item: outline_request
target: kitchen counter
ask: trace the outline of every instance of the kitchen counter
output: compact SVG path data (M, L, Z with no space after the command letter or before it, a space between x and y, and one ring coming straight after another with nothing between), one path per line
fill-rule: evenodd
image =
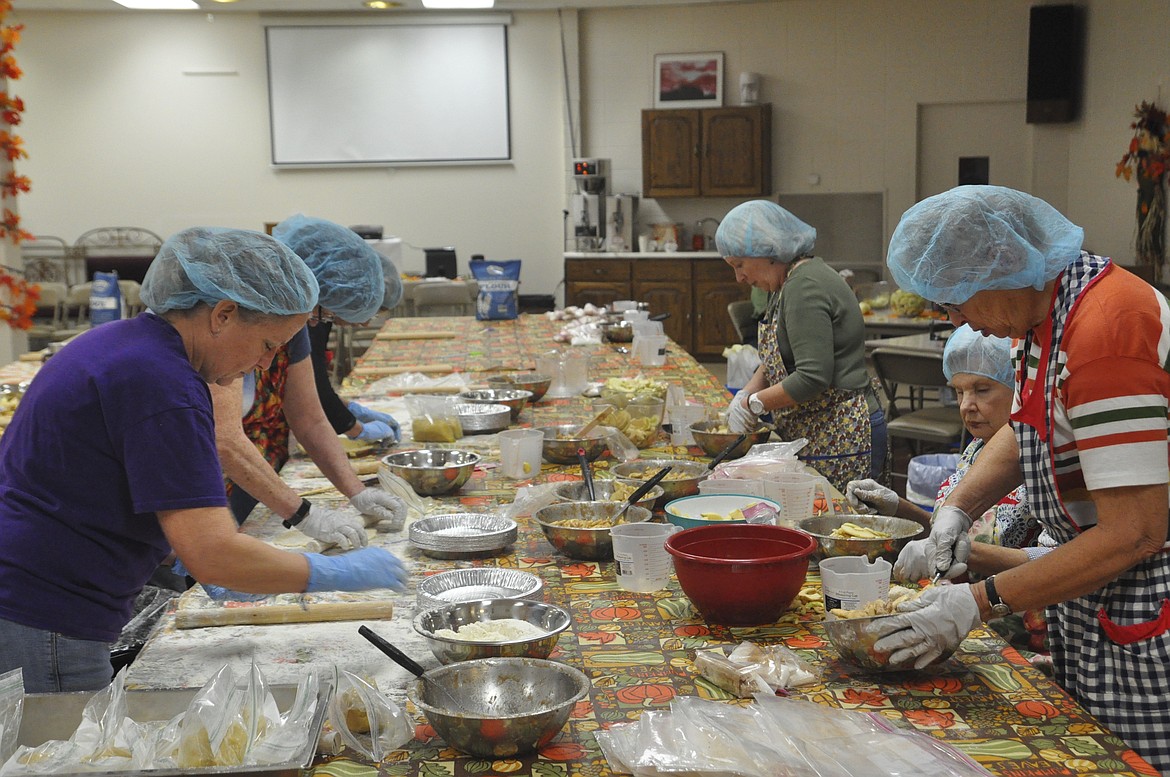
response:
M503 556L467 561L439 561L408 548L401 535L379 534L370 542L395 549L412 569L414 579L451 567L496 566L525 570L542 578L545 600L566 607L573 619L550 658L578 667L593 680L589 697L575 707L566 728L538 755L486 761L450 750L412 707L405 708L416 723L416 738L379 764L370 764L351 751L319 759L315 774L447 775L512 774L533 777L605 777L613 773L596 746L593 732L616 722L637 720L645 710L666 710L674 699L687 695L729 701L728 695L697 675L692 662L694 650L735 644L743 640L785 644L811 665L818 681L792 694L831 707L877 713L896 726L912 728L955 745L996 775L1099 773L1136 776L1155 772L1001 638L982 628L971 634L951 659L927 671L878 675L850 670L839 662L820 625L823 615L818 578L813 574L791 610L774 625L737 629L705 623L672 579L667 589L647 594L628 593L617 586L612 563L568 560L555 552L530 517L520 515L517 543ZM165 619L128 672L133 686L200 685L225 662L244 668L255 655L270 682L288 682L313 665L370 673L389 697L402 704L409 675L356 636L359 622L206 628L181 632ZM396 334L458 332L449 339L376 340L359 365L373 369L439 361L474 382L496 370L532 369L536 355L558 346L550 339L560 325L541 316L523 315L515 321L476 321L470 318L390 319L383 331ZM671 342L663 368L640 368L609 344L573 347L590 354L592 380L638 374L680 384L688 398L721 410L728 396L713 376ZM506 481L496 473L493 440L486 436L461 440L487 455L470 480L457 495L433 499L432 511L501 511L516 498L519 487L576 478L575 467L545 465L531 481ZM414 586L393 598L394 618L365 622L428 668L438 665L410 626L415 598ZM590 418L588 399L577 397L540 402L522 412L521 426ZM367 370L364 377L346 380L345 390L375 409L401 412L401 399ZM323 483L311 463L295 457L281 475L300 492ZM278 520L260 507L243 527L248 533L271 540L283 533ZM675 448L663 445L642 455L706 460L697 448ZM312 498L341 507L345 500L333 491ZM613 462L607 454L595 464L600 477Z

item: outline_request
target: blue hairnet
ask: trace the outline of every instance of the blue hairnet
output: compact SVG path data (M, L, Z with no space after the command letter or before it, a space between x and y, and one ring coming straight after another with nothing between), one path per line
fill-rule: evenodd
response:
M1010 388L1014 387L1015 375L1011 363L1011 339L994 336L984 336L965 324L956 329L947 340L943 353L943 372L948 381L957 373L963 373L979 375L992 379Z
M374 317L382 306L385 291L382 265L379 254L351 229L326 220L297 214L279 223L273 230L273 236L294 250L311 269L321 287L318 304L345 322L362 323Z
M919 202L904 213L892 236L887 262L896 285L934 302L962 304L980 291L1034 288L1039 290L1079 256L1083 241L1083 229L1071 223L1051 205L1031 195L1003 187L963 185Z
M384 292L382 302L382 309L390 310L399 304L403 296L403 287L400 274L396 267L389 258L379 254L381 261L384 279Z
M780 262L789 263L813 250L818 232L775 203L765 200L756 200L744 203L732 209L721 221L715 235L717 249L722 256L774 258Z
M224 300L231 300L252 311L275 315L309 314L317 303L318 283L304 262L284 244L261 232L213 227L194 227L179 232L167 239L149 266L140 291L143 303L157 314L191 308L200 302L212 305Z

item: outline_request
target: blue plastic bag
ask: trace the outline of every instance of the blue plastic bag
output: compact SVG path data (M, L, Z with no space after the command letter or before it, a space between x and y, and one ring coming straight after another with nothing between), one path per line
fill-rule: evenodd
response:
M110 321L119 320L122 316L122 302L117 272L98 272L94 273L89 302L91 326L96 326Z
M494 261L474 260L469 263L471 271L479 286L476 307L476 320L506 320L518 318L518 289L521 264L521 259Z

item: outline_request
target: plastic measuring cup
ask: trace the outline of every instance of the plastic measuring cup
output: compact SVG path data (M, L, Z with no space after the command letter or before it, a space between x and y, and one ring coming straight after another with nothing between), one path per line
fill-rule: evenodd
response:
M497 436L500 448L501 472L505 477L513 479L526 479L534 477L540 473L541 467L544 434L540 429L509 429L500 432Z
M637 354L639 362L643 366L660 367L665 365L667 348L667 337L663 335L640 335L635 334L633 351Z
M670 556L664 547L666 539L681 528L670 524L640 522L613 526L610 530L612 538L617 581L624 590L635 592L650 592L660 590L667 586L673 564Z
M888 597L892 568L891 562L880 558L871 563L866 556L841 556L828 558L819 562L825 610L840 609L850 610L859 609L867 603Z
M827 500L832 488L827 480L821 476L805 472L778 472L767 477L768 489L766 496L779 502L782 508L777 519L777 525L795 528L800 520L816 515L815 503L819 489Z

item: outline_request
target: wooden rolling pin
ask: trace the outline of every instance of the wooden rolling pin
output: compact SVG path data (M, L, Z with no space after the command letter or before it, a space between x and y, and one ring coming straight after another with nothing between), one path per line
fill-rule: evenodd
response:
M389 375L413 372L428 373L449 373L455 371L451 364L436 363L434 364L393 365L382 366L359 366L354 368L351 374L362 376Z
M177 610L175 620L176 629L184 629L234 625L263 625L381 619L390 619L393 614L393 603L388 601L371 601L367 602L308 603L303 607L298 604L220 607L204 610Z
M459 333L452 331L433 331L431 332L380 332L375 335L375 340L386 341L420 340L425 339L454 339L458 337Z

